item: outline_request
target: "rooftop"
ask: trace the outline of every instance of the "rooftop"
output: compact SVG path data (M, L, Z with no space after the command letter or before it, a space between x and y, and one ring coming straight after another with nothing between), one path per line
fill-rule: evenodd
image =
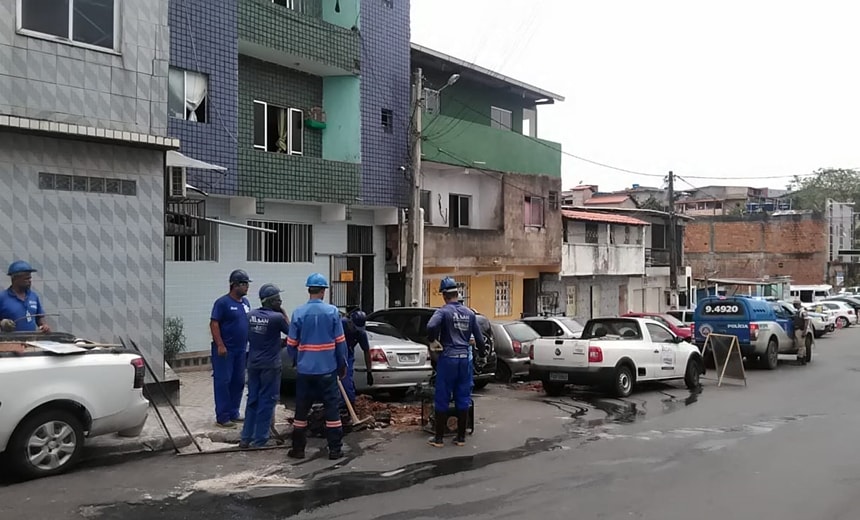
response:
M608 195L604 196L598 196L592 197L584 202L585 205L610 204L616 204L625 202L629 199L629 195Z
M595 212L571 210L562 210L562 216L572 220L598 222L617 224L644 226L649 225L649 223L633 217L608 213Z

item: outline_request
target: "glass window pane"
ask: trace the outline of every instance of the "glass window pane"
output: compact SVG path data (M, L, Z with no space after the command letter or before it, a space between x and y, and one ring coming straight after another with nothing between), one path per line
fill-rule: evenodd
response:
M185 105L184 101L185 91L185 80L184 71L174 68L170 68L168 82L168 113L170 117L185 119Z
M266 104L259 102L254 102L254 146L266 148Z
M72 21L73 27L73 40L79 42L114 49L114 0L74 0Z
M69 4L69 0L21 0L22 26L23 28L65 38L69 38L68 16Z

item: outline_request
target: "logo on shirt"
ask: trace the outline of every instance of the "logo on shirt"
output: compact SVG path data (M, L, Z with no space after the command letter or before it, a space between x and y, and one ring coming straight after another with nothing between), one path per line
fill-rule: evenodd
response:
M464 332L470 331L470 316L467 314L458 313L454 313L453 316L454 327L458 330Z
M243 302L243 307L246 314L250 313L251 309L249 305Z

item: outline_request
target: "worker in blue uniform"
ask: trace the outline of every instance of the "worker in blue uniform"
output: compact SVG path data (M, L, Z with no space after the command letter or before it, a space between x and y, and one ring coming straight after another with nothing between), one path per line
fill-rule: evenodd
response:
M0 292L0 321L14 324L14 331L21 332L50 332L50 328L46 323L44 310L38 294L32 290L32 273L37 272L27 261L17 260L10 264L7 273L11 278L11 285L6 291ZM9 325L10 330L13 325Z
M481 358L486 357L486 347L475 313L459 301L457 282L453 278L447 277L441 281L439 290L446 304L435 311L427 324L428 338L430 342L439 341L443 349L437 361L434 403L435 415L435 436L428 442L435 447L444 447L443 439L452 393L454 398L457 416L457 432L454 442L457 446L465 446L465 435L473 383L473 370L471 360L471 346L470 341L473 337Z
M343 457L342 449L343 427L339 412L339 406L342 399L338 385L338 377L342 378L346 375L347 363L347 347L339 310L324 301L325 291L329 286L325 277L317 272L309 276L306 282L310 300L293 312L287 339L288 352L296 361L296 409L293 425L292 446L287 455L292 458L304 459L307 436L308 418L311 407L315 402L322 401L324 406L326 433L330 459L335 460Z
M245 420L240 439L240 448L267 446L274 411L280 395L281 367L281 350L284 345L280 334L289 334L289 321L282 308L281 290L274 284L268 283L261 286L259 292L261 306L251 311L249 318L249 350L247 374L248 394L245 411Z
M248 339L250 303L246 297L251 280L244 270L236 269L229 276L229 293L217 299L213 306L210 321L210 331L212 335L211 353L216 420L216 425L223 428L236 428L236 423L245 421L238 413L245 384L246 352Z
M369 340L365 327L367 319L364 312L356 309L351 312L342 318L342 325L344 330L347 349L347 372L342 381L350 403L354 406L356 398L356 390L354 376L355 354L355 347L359 346L363 352L367 372L366 375L366 381L368 386L372 386L374 382L372 373Z

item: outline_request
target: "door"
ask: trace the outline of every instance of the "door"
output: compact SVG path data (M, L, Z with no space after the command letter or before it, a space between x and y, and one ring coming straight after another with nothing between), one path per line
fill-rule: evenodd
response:
M684 367L679 369L678 364L679 352L679 348L678 344L674 342L674 334L668 329L656 323L647 323L647 328L652 340L650 351L654 371L652 377L659 378L673 377L683 373Z
M391 307L401 307L405 306L405 272L394 272L388 274L388 305Z
M538 285L539 280L537 279L523 279L523 317L537 316Z
M592 285L590 290L591 292L591 299L590 318L600 317L601 313L600 303L601 301L601 290L600 286Z

